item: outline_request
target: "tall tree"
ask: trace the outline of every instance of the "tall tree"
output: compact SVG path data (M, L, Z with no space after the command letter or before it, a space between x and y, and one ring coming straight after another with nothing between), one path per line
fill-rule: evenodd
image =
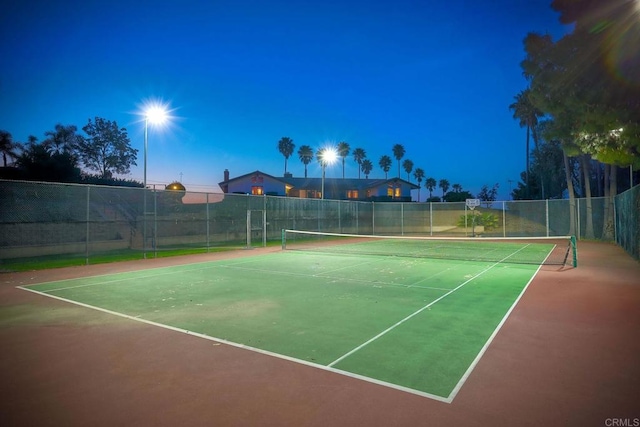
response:
M400 144L395 144L392 149L393 154L396 159L398 163L398 178L400 178L400 172L401 174L400 167L400 160L404 157L405 153L405 148Z
M562 23L573 25L573 31L555 42L547 35L529 34L525 39L526 58L521 64L525 76L530 81L531 99L534 104L553 119L559 129L563 130L561 138L565 151L571 145L578 147L579 155L586 154L613 167L634 165L640 162L640 98L640 81L636 67L630 66L640 60L640 22L637 18L636 2L624 0L609 0L605 2L582 0L554 0L551 6L561 14L560 19ZM604 237L613 227L613 209L609 209L604 222ZM611 138L611 133L620 131L619 137Z
M526 89L515 96L515 102L508 107L513 111L513 118L518 119L521 127L526 127L526 183L529 184L530 162L530 155L531 151L530 144L530 135L535 128L538 122L538 118L543 115L542 111L534 106L529 97L530 93L530 89ZM533 131L533 137L535 143L537 140L537 135Z
M288 159L293 153L295 148L295 144L294 144L292 139L288 137L282 137L278 143L278 149L280 153L284 156L285 160L285 164L284 173L287 174L287 163Z
M362 171L365 176L365 179L368 179L370 173L373 169L373 165L371 161L370 160L365 158L361 162L361 167Z
M390 157L386 155L383 155L379 160L379 164L380 168L384 171L385 175L385 179L387 179L387 175L391 167L392 161Z
M429 199L433 198L432 194L434 190L435 190L437 186L437 182L434 178L430 177L428 178L427 178L425 182L425 186L429 191Z
M552 125L550 120L544 120L539 123L537 132L539 140L532 153L530 185L534 187L533 183L537 183L540 189L540 193L527 192L535 199L559 199L563 197L566 186L564 171L563 152L561 144L559 140L549 136L547 130Z
M445 179L441 179L438 184L439 188L441 188L442 189L443 199L444 200L446 194L450 186L450 185L449 181Z
M403 168L407 174L407 181L411 182L410 181L410 175L413 169L414 163L409 159L405 159L402 164L403 166Z
M337 150L338 156L342 158L342 177L344 180L345 176L345 160L348 155L349 155L350 151L350 147L348 143L344 141L340 142L339 142L337 146Z
M499 186L497 182L491 189L486 184L482 186L480 193L478 193L478 197L486 206L488 208L490 207L491 203L495 201L497 196L497 193Z
M5 130L0 130L0 151L2 154L4 168L8 166L8 158L17 158L17 151L20 147L18 143L14 142L11 133Z
M358 179L360 179L360 171L362 168L362 163L366 158L366 152L364 149L360 148L355 148L353 152L353 156L354 160L358 165Z
M81 160L88 169L96 171L101 178L111 178L115 174L127 174L135 163L138 150L131 147L131 143L125 128L119 128L116 121L112 121L96 116L93 122L90 118L87 124L82 128L88 137L81 140L78 147L78 153Z
M315 156L318 162L323 168L327 166L328 165L328 161L325 157L325 153L328 149L324 147L317 149Z
M463 192L462 191L462 186L460 184L456 183L452 185L452 190L457 193Z
M425 174L424 170L421 168L416 168L414 172L414 177L416 180L418 184L418 202L420 202L420 189L421 183L424 178Z
M305 178L307 178L307 169L308 164L310 164L314 156L313 149L308 145L303 145L299 148L298 153L298 154L300 161L304 164L305 172Z

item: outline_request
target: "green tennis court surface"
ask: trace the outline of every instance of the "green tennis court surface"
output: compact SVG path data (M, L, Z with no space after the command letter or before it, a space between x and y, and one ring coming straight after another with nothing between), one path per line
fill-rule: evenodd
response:
M539 267L535 265L471 261L457 261L361 254L341 254L283 251L270 254L39 284L27 288L32 291L109 311L132 318L180 329L280 356L437 399L451 401L488 343Z

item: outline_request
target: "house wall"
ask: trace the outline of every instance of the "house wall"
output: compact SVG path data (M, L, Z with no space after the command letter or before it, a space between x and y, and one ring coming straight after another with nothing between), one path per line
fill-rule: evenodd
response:
M253 186L262 186L265 194L280 195L285 195L285 187L283 183L268 177L262 176L256 177L251 176L229 183L228 188L228 193L236 193L251 194Z

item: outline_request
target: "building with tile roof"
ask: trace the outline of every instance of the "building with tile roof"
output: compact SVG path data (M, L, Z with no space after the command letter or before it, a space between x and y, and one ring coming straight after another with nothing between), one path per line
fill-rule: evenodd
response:
M294 178L291 174L287 174L283 177L275 177L258 170L230 179L229 170L224 171L224 180L218 184L224 193L284 196L288 197L345 200L380 201L390 201L407 202L412 201L411 190L420 188L419 186L397 177L386 179L361 179L325 178L323 183L323 178ZM322 193L324 185L324 197Z

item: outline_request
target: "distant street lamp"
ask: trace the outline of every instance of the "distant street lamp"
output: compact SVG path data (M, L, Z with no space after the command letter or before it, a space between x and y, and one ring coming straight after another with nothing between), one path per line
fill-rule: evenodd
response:
M321 199L325 199L325 182L326 166L333 164L337 160L338 154L336 149L332 147L328 147L326 148L321 148L318 153L318 157L322 167L321 195Z
M144 134L144 155L143 178L144 203L143 204L143 256L146 260L146 231L147 199L146 195L147 189L147 163L148 141L148 129L149 123L154 124L161 124L165 122L168 116L166 108L160 105L154 105L147 108L144 112L145 121Z

